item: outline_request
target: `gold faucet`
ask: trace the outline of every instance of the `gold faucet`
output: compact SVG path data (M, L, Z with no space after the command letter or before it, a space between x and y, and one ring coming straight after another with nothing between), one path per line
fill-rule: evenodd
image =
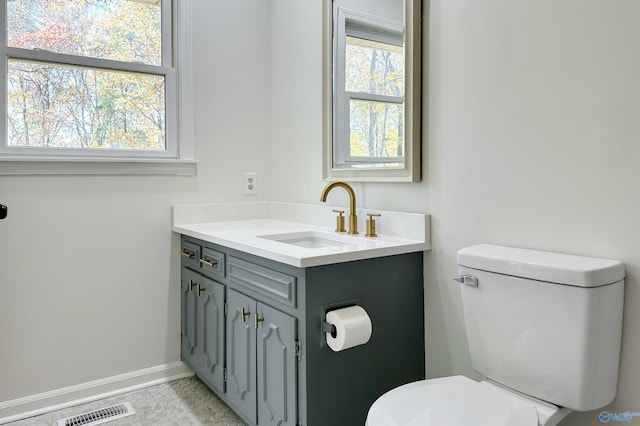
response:
M353 235L358 234L357 224L356 205L356 197L352 187L348 184L340 181L336 181L329 184L324 188L321 194L321 202L325 202L329 192L334 188L339 186L345 189L349 195L350 199L349 226L349 229L347 233Z

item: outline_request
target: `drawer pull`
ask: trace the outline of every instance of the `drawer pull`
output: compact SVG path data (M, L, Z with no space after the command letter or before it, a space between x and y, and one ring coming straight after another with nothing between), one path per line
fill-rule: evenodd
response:
M251 312L249 311L245 311L245 310L244 306L241 311L242 315L242 322L246 322L246 317L251 315Z
M190 252L181 251L180 254L181 256L186 257L192 259L194 258L194 253Z
M204 259L199 259L199 261L200 263L212 268L217 266L218 262L214 260L214 261L211 262Z
M257 330L259 323L264 321L264 318L259 318L259 316L256 312L255 317L255 327Z

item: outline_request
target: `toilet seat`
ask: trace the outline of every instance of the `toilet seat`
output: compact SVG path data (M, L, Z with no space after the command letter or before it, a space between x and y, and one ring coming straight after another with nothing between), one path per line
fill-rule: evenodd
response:
M526 398L487 382L478 382L462 376L453 376L442 378L419 381L407 384L391 390L376 400L369 410L366 426L467 426L472 424L476 426L534 426L543 425L560 408Z

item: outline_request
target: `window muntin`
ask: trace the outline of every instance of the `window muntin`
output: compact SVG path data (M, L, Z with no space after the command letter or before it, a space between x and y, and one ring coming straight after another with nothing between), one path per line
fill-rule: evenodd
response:
M0 48L6 65L0 72L0 81L8 82L2 89L4 101L0 118L7 137L0 139L0 155L6 158L97 157L178 159L177 122L177 88L176 73L173 66L171 0L6 0L2 11L6 32L2 33L3 42ZM65 16L67 7L76 21L84 12L86 22L93 22L93 27L80 28ZM35 16L39 19L21 32L17 29ZM128 20L122 13L135 11ZM25 77L29 72L32 77L25 85Z

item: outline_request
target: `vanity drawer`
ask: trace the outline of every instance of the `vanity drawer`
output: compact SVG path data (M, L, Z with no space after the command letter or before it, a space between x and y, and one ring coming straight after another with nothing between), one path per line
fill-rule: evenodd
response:
M182 241L181 256L182 264L186 266L187 265L195 267L199 267L200 263L199 262L201 255L201 246L191 243L187 241Z
M296 277L278 272L268 268L230 256L228 260L227 271L229 281L237 286L251 290L272 300L277 301L294 308L296 307Z
M203 247L201 256L199 261L201 268L202 273L206 275L211 275L219 277L224 279L225 273L225 254L216 250L207 247Z

